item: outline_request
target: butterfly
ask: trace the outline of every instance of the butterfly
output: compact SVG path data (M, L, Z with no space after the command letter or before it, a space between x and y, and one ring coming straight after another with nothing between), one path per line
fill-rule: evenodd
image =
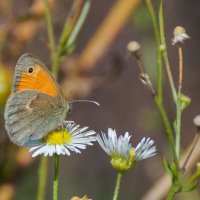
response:
M9 97L6 104L5 109L4 118L5 116L5 127L7 131L9 137L12 142L20 146L24 145L24 144L30 140L35 140L40 139L50 132L54 130L63 125L66 115L69 110L69 102L65 100L60 88L58 84L53 76L44 64L40 60L30 53L26 53L20 57L16 65L15 69L14 78L11 95Z

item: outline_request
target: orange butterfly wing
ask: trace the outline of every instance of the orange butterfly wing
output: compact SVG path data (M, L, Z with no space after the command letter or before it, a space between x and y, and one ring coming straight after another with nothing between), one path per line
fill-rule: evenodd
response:
M26 90L35 90L53 97L58 96L59 92L57 84L55 82L48 72L44 69L39 64L35 64L33 68L33 72L31 73L30 73L27 71L22 73L18 81L16 92L20 92Z

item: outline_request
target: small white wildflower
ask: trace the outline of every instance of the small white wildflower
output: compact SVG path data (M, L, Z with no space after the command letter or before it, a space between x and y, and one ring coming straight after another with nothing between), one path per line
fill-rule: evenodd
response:
M74 123L67 123L64 128L64 130L56 130L49 133L41 140L35 141L30 141L29 143L33 142L32 145L35 145L28 151L33 152L32 158L33 157L35 157L39 155L50 156L54 154L61 155L66 155L70 156L70 151L72 151L76 153L81 153L80 149L85 149L87 145L93 145L92 142L97 140L96 139L96 135L95 131L89 130L87 131L88 127L80 128L79 129L79 125L75 125Z
M124 136L120 135L117 139L117 136L116 131L110 128L108 130L108 136L104 133L103 132L101 137L98 133L97 136L97 140L100 145L105 152L111 157L111 163L113 167L120 171L124 171L129 169L133 167L137 161L145 159L155 155L156 153L156 148L157 147L153 146L154 141L149 138L146 140L144 137L141 141L137 146L136 148L133 148L130 142L129 142L131 137L127 131Z

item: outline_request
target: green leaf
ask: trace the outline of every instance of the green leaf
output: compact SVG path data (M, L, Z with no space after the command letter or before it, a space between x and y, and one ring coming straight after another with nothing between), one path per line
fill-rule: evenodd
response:
M173 173L171 169L170 165L166 159L165 156L163 161L165 170L169 175L171 178L172 180L173 178Z

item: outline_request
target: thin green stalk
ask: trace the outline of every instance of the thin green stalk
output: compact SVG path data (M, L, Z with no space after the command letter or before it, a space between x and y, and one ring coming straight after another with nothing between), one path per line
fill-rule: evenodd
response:
M59 168L59 156L56 154L55 153L54 160L54 168L55 166L54 171L54 177L53 192L53 200L58 200L58 182Z
M162 102L163 98L163 77L162 62L162 58L160 49L160 45L161 41L160 40L159 28L157 24L158 24L156 18L155 12L153 8L152 1L153 0L146 0L147 7L150 15L153 26L156 42L156 51L157 73L157 95L159 99L160 102Z
M53 29L51 16L50 13L50 9L48 0L43 0L44 2L45 11L45 15L47 26L47 30L48 34L49 44L51 52L51 56L53 59L54 55L54 54L56 50L54 33Z
M178 95L176 105L176 118L175 127L176 133L175 142L175 146L177 159L179 159L180 155L180 139L181 135L180 137L181 131L181 112L182 114L181 109L181 98L179 92Z
M59 64L61 56L62 56L63 51L66 52L68 51L68 47L69 49L74 43L85 21L90 9L91 5L91 0L86 0L83 7L79 18L75 26L68 39L64 39L68 41L66 43L66 44L64 47L62 42L59 44L57 52L54 58L53 63L52 72L55 74L57 74ZM62 34L62 38L66 38L65 34L63 32ZM63 42L65 40L63 39L62 39ZM65 29L64 30L65 32ZM66 33L67 35L67 32Z
M86 0L86 1L83 7L82 11L75 27L71 35L70 36L68 41L66 45L66 49L72 45L75 41L85 21L87 16L88 16L89 11L91 7L91 0Z
M85 0L74 0L70 11L68 16L65 22L64 27L62 31L61 35L59 39L59 47L60 45L63 49L65 47L68 40L73 30L75 25L77 22L77 20L80 16L81 11L83 7L84 3Z
M178 159L180 156L180 143L181 127L181 116L182 112L181 105L182 102L181 97L182 81L183 67L182 48L180 47L178 47L179 55L179 79L178 92L178 96L176 104L177 111L176 112L177 117L176 118L176 153Z
M118 198L118 197L120 186L122 176L122 172L119 171L118 174L116 183L114 195L113 200L117 200Z
M166 69L166 70L168 77L171 89L172 89L173 98L176 103L177 95L173 79L170 67L167 51L165 39L164 29L163 12L163 2L164 1L160 0L159 9L159 26L160 32L161 44L160 49L162 53Z
M37 200L44 200L45 198L46 185L47 173L47 165L48 161L47 157L41 157L39 171L38 175L39 174L38 188L37 195Z
M176 138L175 142L176 152L177 159L179 159L180 155L180 142L181 126L181 112L182 114L181 109L181 96L179 92L178 94L176 106L176 122L175 124L176 128L175 126L176 134Z
M52 70L52 74L53 73L55 78L57 79L58 73L58 69L60 61L60 56L57 52L53 60Z
M175 149L175 145L174 141L173 132L167 115L162 103L156 95L154 98L154 100L159 111L164 125L168 140L169 140L170 145L170 149L172 153L174 162L175 162L176 166L178 166L178 161L176 155Z

